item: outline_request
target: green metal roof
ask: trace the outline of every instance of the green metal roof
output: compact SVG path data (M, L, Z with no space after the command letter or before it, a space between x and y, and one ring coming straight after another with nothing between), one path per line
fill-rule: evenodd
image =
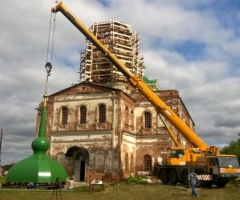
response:
M143 79L145 83L157 83L157 79L153 79L151 80L149 79L145 76L143 76Z
M161 90L160 86L158 84L158 80L156 79L150 79L152 80L149 79L145 76L143 76L143 80L153 91L157 91Z
M46 107L47 93L44 96L44 105L42 110L40 126L39 130L38 137L34 139L32 143L32 147L34 154L20 161L13 166L9 171L6 178L6 182L18 182L23 183L27 182L44 183L49 183L56 182L58 178L59 180L66 181L67 177L67 174L65 169L60 163L46 155L46 152L49 148L49 142L46 138Z

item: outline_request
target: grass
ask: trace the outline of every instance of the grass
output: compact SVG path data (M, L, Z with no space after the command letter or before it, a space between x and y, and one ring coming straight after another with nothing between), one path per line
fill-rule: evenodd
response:
M96 192L90 192L90 188L88 186L76 187L73 191L65 190L61 190L61 197L59 192L53 194L53 190L44 190L34 189L30 190L24 189L12 189L0 188L0 200L27 200L31 199L36 200L60 199L65 200L80 200L78 199L87 200L132 200L136 199L141 200L171 200L183 200L194 199L196 198L191 196L191 190L184 191L177 189L170 185L148 184L140 179L135 177L130 178L125 180L119 185L109 186L111 185L105 185L105 190L96 189ZM234 200L239 200L240 188L235 186L239 185L235 183L230 183L224 188L218 189L220 188L213 187L210 189L201 188L197 188L198 195L197 199L212 200L225 200L229 199Z
M132 199L145 200L147 199L152 200L166 200L182 200L195 199L191 195L191 190L184 191L176 189L172 186L160 185L155 185L137 184L135 185L124 184L118 185L105 187L105 190L91 193L88 186L76 188L74 191L63 191L61 192L63 200L80 200L78 199L87 200L134 200ZM16 200L14 199L22 200L27 200L32 199L36 200L45 199L61 199L58 191L57 196L53 194L52 190L29 190L25 189L21 190L14 189L8 190L0 189L0 200ZM198 199L219 200L226 200L228 199L235 200L239 199L239 188L229 184L225 188L219 189L213 187L210 189L197 188L198 195Z
M145 180L141 180L143 179L137 176L131 177L133 176L130 177L126 179L124 179L124 183L127 184L147 184L147 181Z

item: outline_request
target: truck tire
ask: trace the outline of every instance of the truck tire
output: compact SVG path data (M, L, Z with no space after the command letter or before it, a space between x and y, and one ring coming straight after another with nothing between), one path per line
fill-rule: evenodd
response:
M229 181L225 181L219 182L221 181L215 181L214 183L217 187L221 188L225 187L228 182Z
M169 181L172 182L170 183L174 185L178 183L178 178L177 171L175 169L171 169L169 172Z
M200 186L204 188L208 188L212 187L213 183L213 181L202 181L201 179L200 184Z
M184 172L183 172L182 176L183 184L187 186L189 186L188 176L188 172L186 171Z
M168 171L166 169L162 169L160 172L160 173L159 177L161 181L163 184L167 184L169 182Z

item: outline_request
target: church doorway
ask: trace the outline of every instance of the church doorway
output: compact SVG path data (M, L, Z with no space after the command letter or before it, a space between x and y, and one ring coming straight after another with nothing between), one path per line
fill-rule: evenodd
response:
M86 180L86 176L87 162L89 158L89 154L87 150L88 149L86 149L82 147L75 147L77 146L69 148L69 149L66 154L67 157L71 157L74 160L73 165L73 177L75 182L85 182Z

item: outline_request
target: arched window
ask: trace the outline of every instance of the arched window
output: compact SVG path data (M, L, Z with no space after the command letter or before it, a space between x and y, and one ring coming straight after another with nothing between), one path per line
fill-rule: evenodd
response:
M151 117L151 113L149 112L145 112L144 114L145 124L145 128L151 128L151 120L152 122Z
M68 121L68 108L67 107L63 107L62 110L62 125L66 125Z
M104 104L100 104L99 107L99 123L105 123L106 119L106 106Z
M129 170L129 158L128 153L126 153L125 158L125 172L127 172L128 174Z
M85 106L81 106L80 109L80 124L86 124L86 120L87 110Z
M152 171L152 157L149 155L144 155L144 170L147 171Z

